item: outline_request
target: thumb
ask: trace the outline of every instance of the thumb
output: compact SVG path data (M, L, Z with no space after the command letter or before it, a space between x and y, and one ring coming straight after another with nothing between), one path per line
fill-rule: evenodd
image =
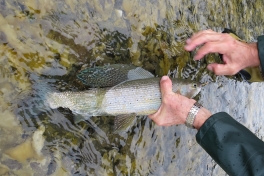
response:
M162 97L165 97L163 96L169 93L172 92L172 83L169 77L167 76L163 76L160 81L160 85L161 93ZM153 114L148 115L149 118L153 120L158 117L161 112L161 109L162 105L161 103L161 107Z
M168 76L163 76L161 79L160 83L160 87L162 96L163 96L167 93L173 92L172 91L172 82Z

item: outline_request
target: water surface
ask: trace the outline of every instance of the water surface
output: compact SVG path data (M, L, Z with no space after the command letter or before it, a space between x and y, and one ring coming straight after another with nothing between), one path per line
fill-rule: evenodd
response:
M206 70L206 64L213 62L221 62L217 54L211 54L201 61L195 63L192 59L194 52L186 52L183 48L186 39L199 30L210 29L220 32L225 28L231 28L243 39L249 42L256 41L257 36L263 33L263 1L259 0L222 1L196 0L188 1L132 0L79 0L73 1L67 0L47 1L33 0L0 0L0 106L1 110L0 121L0 175L7 175L225 175L224 171L211 159L195 141L196 131L182 125L170 127L159 127L146 117L138 117L137 121L127 133L119 134L113 134L113 117L92 117L91 121L78 124L73 123L74 114L68 109L50 109L42 99L41 92L46 87L59 91L87 89L76 78L76 73L86 67L120 63L140 66L159 76L168 74L175 77L186 78L211 83L204 87L198 99L202 104L213 112L226 111L251 130L263 140L263 122L261 118L263 102L260 98L263 93L263 83L248 84L237 77L217 77Z

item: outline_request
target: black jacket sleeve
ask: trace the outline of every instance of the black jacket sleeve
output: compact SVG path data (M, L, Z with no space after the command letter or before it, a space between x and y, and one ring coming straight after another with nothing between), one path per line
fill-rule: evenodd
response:
M196 136L196 140L213 159L224 169L227 174L236 176L247 175L253 176L264 175L264 142L258 138L249 130L231 117L231 116L224 112L220 112L211 116L203 125L199 130Z
M258 53L260 61L260 65L262 77L264 78L264 35L260 36L257 38L258 43L257 41Z

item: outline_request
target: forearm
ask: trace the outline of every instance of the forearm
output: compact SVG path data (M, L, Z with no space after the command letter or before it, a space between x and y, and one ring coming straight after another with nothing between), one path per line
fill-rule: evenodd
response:
M214 115L209 118L205 122L200 128L196 136L197 141L212 158L230 175L257 175L264 174L264 142L257 138L252 132L242 125L236 121L226 113L221 112Z

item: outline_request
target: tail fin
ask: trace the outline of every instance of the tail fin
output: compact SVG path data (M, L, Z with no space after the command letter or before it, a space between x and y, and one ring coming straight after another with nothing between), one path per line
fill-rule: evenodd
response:
M30 78L32 85L26 89L22 91L10 102L12 110L16 112L20 112L22 111L27 113L31 115L36 115L44 111L50 110L49 106L46 102L46 98L48 94L55 91L49 83L55 82L53 81L55 80L47 79L42 79L37 75L34 74L30 75Z

